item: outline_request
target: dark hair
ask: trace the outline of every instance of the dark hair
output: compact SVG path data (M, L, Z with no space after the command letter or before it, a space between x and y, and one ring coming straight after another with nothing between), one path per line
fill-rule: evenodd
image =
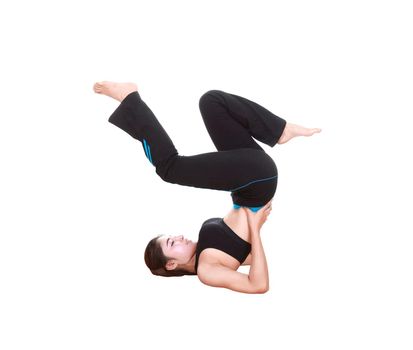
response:
M152 274L165 277L175 277L187 275L195 275L197 274L182 269L166 270L165 266L167 262L170 258L164 255L163 251L158 239L162 235L159 235L154 238L150 240L145 250L144 257L147 267L151 270Z

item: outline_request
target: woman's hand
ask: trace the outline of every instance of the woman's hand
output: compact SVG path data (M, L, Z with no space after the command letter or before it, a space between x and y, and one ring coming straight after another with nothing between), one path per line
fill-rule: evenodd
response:
M245 207L241 208L246 212L247 216L249 228L254 232L258 233L261 229L262 226L265 222L272 209L272 198L268 203L264 205L261 209L254 213L249 209Z

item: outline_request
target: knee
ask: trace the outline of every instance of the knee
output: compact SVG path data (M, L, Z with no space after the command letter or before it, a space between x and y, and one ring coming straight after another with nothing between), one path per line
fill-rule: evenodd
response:
M220 97L219 96L224 92L220 90L209 90L202 95L199 100L199 106L201 110L205 108L212 102L219 100Z
M178 155L178 152L175 152L165 159L157 163L156 168L156 172L161 179L166 182L174 183L171 179L171 173L173 172L173 168L176 162L181 156Z

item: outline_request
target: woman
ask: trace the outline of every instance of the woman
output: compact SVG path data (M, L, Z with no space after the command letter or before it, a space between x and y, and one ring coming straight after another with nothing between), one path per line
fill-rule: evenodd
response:
M112 97L121 103L107 120L120 128L142 143L143 149L148 160L155 168L156 173L166 182L189 186L230 192L234 208L223 218L210 218L202 224L197 242L193 242L181 236L160 235L150 240L145 251L145 262L153 274L163 276L197 275L201 282L210 286L226 288L245 293L263 293L269 290L268 268L260 237L260 230L271 211L271 202L276 190L277 182L277 168L271 157L255 142L254 138L272 147L276 144L282 144L297 136L310 136L322 129L311 129L288 123L258 104L245 98L219 90L210 90L200 98L199 108L208 132L218 151L190 156L180 156L172 141L153 113L141 98L135 83L117 83L104 81L94 84L94 92ZM250 265L249 274L240 273L236 270L242 265Z

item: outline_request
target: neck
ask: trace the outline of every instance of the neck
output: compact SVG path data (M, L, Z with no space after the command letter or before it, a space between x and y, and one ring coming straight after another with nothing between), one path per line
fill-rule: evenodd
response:
M195 266L196 252L189 261L185 264L178 265L178 268L184 270L185 270L191 273L195 273Z

